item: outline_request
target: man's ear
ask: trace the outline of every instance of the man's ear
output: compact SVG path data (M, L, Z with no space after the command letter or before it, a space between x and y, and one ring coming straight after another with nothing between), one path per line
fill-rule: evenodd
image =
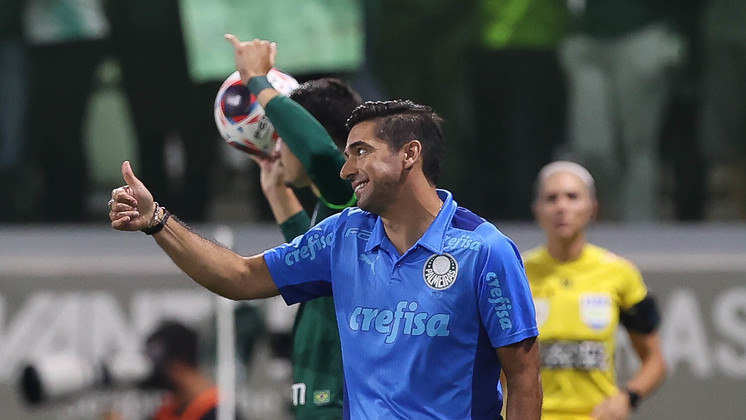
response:
M422 152L422 145L420 141L416 139L414 139L405 144L402 148L404 161L404 169L409 170L413 168L416 162L420 160Z

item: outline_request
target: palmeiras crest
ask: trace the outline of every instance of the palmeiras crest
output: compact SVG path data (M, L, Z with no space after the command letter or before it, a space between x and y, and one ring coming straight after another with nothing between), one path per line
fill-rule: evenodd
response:
M458 272L458 263L452 255L446 253L444 254L435 254L428 258L423 269L423 278L426 284L431 288L435 290L443 290L449 288L456 280Z

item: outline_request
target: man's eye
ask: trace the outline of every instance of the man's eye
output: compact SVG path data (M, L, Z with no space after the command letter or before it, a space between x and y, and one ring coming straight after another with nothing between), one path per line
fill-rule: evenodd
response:
M365 154L367 152L362 148L360 148L356 150L356 154L357 156L361 156Z

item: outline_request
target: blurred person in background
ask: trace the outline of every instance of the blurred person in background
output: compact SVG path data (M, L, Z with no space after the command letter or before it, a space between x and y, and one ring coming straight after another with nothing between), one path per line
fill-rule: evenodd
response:
M29 48L29 67L28 86L30 92L25 124L28 137L28 154L42 174L42 188L37 207L43 214L30 216L51 222L80 222L86 219L89 182L89 168L83 132L83 126L89 100L93 89L95 72L105 52L105 40L110 30L99 0L27 0L23 19L25 35ZM66 206L49 206L39 204L50 200L54 202L66 202Z
M669 19L681 37L683 47L682 62L671 71L671 94L666 102L661 133L660 155L671 175L671 183L664 183L664 192L669 194L672 206L672 215L676 220L687 221L702 220L705 216L707 193L706 189L707 173L706 163L699 138L699 116L702 97L702 67L701 16L702 7L706 0L678 0L675 7L666 8Z
M220 81L197 83L190 76L180 16L180 2L176 0L105 0L105 8L111 27L112 47L121 67L123 87L128 100L135 131L141 176L158 196L188 221L202 221L206 218L211 195L211 172L217 155L218 137L213 118L213 103ZM169 139L177 139L183 153L183 162L176 162L174 148L167 148Z
M150 389L166 391L162 404L154 413L153 420L216 420L219 392L213 381L203 374L199 366L199 335L195 330L177 321L164 321L151 332L145 343L145 353L153 365L153 372L142 386ZM124 420L117 412L108 412L103 416L103 420Z
M589 168L596 176L600 191L601 215L605 219L642 222L657 220L660 216L659 194L660 164L658 148L664 110L671 88L669 69L681 59L681 41L666 22L664 10L656 3L645 0L589 0L569 2L577 20L577 32L566 39L560 49L561 61L568 74L569 98L568 122L569 154Z
M471 156L466 185L480 186L468 189L469 207L489 218L530 220L531 191L535 175L541 167L551 161L553 150L564 141L566 100L564 75L558 61L557 47L566 34L569 24L569 12L564 1L548 0L482 0L477 3L480 11L477 17L480 29L478 47L472 51L469 64L474 121L476 128L472 150L480 151Z
M255 158L261 167L261 188L288 243L325 218L356 202L350 183L338 176L344 162L342 153L348 132L346 121L353 109L362 103L360 97L349 85L338 79L323 78L303 83L291 93L290 100L279 95L272 97L263 94L258 96L267 110L267 114L280 135L279 154L274 160ZM344 383L339 335L332 297L321 297L300 304L295 322L292 350L293 376L293 402L296 419L343 419ZM308 215L291 189L310 186L319 198L312 215ZM257 56L255 65L261 66L269 57ZM323 126L325 132L320 130L313 117ZM299 111L298 105L302 106L310 115ZM339 197L331 202L325 197Z
M338 79L324 78L305 82L293 91L289 98L281 95L273 88L250 83L249 88L259 101L280 137L275 155L269 159L253 156L261 169L260 184L274 216L284 235L287 242L304 233L316 223L356 202L350 182L339 177L339 172L345 161L340 149L344 147L348 132L346 121L353 109L362 103L359 95L346 83ZM292 395L296 418L306 419L342 418L344 388L340 342L332 297L322 297L300 304L288 348L293 367ZM274 66L273 57L261 42L236 43L236 67L243 74L259 74ZM317 203L310 217L290 187L297 188L310 187L317 198ZM275 355L283 355L283 335L268 326ZM286 313L290 310L282 303L280 310ZM273 317L268 313L268 321Z
M717 216L719 210L723 218L746 220L746 125L744 118L746 111L746 1L742 0L709 0L706 5L702 18L704 61L703 88L703 105L701 111L699 141L704 151L710 170L710 185L715 189L711 192L709 212Z
M18 221L21 217L21 207L18 202L21 198L18 189L23 171L22 153L24 148L23 123L26 100L26 74L25 57L26 53L23 43L22 17L24 2L19 0L0 0L0 191L4 192L5 198L4 203L0 208L0 222Z
M660 319L655 302L636 267L609 251L587 242L587 230L597 211L594 181L587 169L573 162L559 161L548 164L538 173L533 208L536 219L546 236L546 245L524 253L525 266L536 308L542 363L541 377L544 391L543 419L626 419L642 400L650 396L665 378L666 368L657 331ZM614 367L617 329L620 322L625 327L641 363L631 380L623 386L617 385Z

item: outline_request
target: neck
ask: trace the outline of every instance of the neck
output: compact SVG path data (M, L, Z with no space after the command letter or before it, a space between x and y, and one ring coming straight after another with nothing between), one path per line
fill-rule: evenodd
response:
M310 183L308 186L311 190L315 197L317 198L321 197L321 193L317 186L313 183Z
M550 255L556 260L563 262L571 262L576 260L579 258L586 243L586 236L584 232L582 232L570 238L547 238L547 249Z
M435 187L426 182L418 183L411 188L401 189L400 195L381 217L387 235L400 254L412 247L425 233L437 215L443 203L437 194Z

